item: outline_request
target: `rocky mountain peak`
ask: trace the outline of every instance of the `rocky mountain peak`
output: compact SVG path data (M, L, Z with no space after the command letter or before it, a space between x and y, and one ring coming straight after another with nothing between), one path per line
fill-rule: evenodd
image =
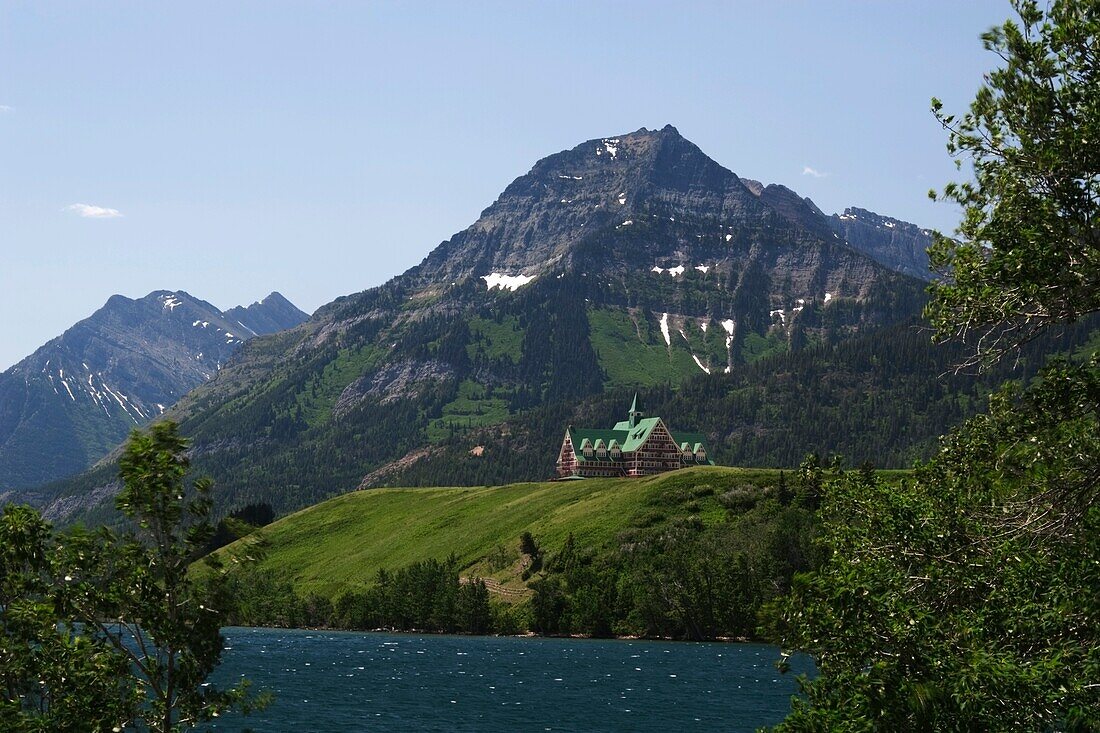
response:
M513 181L475 223L436 248L423 263L408 274L416 286L444 285L472 278L488 278L485 283L516 287L544 273L563 270L572 262L579 245L607 229L632 224L637 215L676 217L719 217L732 221L747 218L762 218L768 212L733 173L719 165L670 125L656 131L642 128L634 132L589 140L571 149L540 159L529 172Z
M296 326L308 319L308 315L299 309L277 291L274 291L264 298L246 307L237 306L226 311L224 315L229 321L237 323L255 335L272 333Z
M132 427L156 418L193 387L213 378L247 339L300 324L308 317L276 293L251 306L226 312L182 290L157 290L137 299L115 294L100 308L0 375L0 489L33 485L80 470L118 443Z
M828 222L828 218L810 198L802 196L782 184L766 184L750 179L741 179L747 188L762 202L792 223L812 233L819 238L826 241L839 239L839 235L833 232Z

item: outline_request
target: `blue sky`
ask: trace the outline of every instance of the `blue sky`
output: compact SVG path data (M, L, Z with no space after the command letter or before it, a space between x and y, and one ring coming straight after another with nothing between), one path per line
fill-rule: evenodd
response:
M841 2L325 3L267 2L0 2L0 314L0 370L120 293L134 298L156 289L183 289L226 309L278 290L309 312L336 297L377 285L420 261L435 245L470 224L511 180L527 171L536 159L589 139L670 123L720 163L742 176L786 184L831 213L852 204L944 230L953 229L958 211L926 200L926 191L956 176L942 132L928 111L930 96L940 96L950 110L962 110L996 59L981 49L978 34L1011 14L1006 1Z

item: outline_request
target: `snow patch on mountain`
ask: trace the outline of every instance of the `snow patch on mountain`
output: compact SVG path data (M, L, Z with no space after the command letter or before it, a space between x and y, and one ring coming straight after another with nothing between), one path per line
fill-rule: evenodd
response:
M613 161L616 158L620 141L617 137L614 139L603 139L601 142L603 147L597 147L596 151L596 155L599 156L606 152Z
M487 290L491 290L498 287L504 290L514 291L532 281L535 276L517 275L509 275L494 272L481 278L486 281Z

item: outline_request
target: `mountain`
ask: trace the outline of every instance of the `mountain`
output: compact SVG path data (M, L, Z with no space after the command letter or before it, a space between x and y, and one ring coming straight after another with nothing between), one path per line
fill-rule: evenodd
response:
M221 371L169 412L195 442L195 467L216 479L222 507L263 499L282 511L355 488L372 472L409 462L467 430L500 425L551 405L572 405L617 388L682 384L686 378L738 374L763 358L832 345L913 318L924 304L923 282L884 266L840 237L817 208L786 189L748 185L669 126L590 141L543 159L509 185L471 226L437 246L419 265L381 286L330 302L299 328L246 343ZM50 515L58 518L89 509L112 492L110 470L47 488ZM531 455L511 462L542 466L547 457Z
M214 306L181 291L157 291L135 301L115 294L104 306L0 375L0 491L24 489L82 471L119 443L133 427L158 417L192 388L212 378L247 339L301 324L307 317L276 292L245 310L238 307L224 313Z
M291 328L307 320L308 316L278 292L273 292L265 298L246 307L237 306L224 312L224 318L231 323L239 324L249 335L258 335L269 334Z
M843 213L830 217L829 224L838 237L845 239L851 246L867 254L880 263L897 271L926 280L932 280L927 249L932 245L932 231L916 225L859 208L849 207Z
M779 184L764 185L758 181L742 178L744 185L765 203L790 221L812 232L820 238L843 240L848 246L869 256L876 261L896 271L925 280L932 280L927 250L932 243L932 231L913 224L856 207L847 207L843 214L826 215L808 198L801 197L795 192Z
M843 456L850 467L870 463L881 468L905 468L935 455L942 434L986 408L989 394L1009 380L1030 380L1055 352L1085 360L1100 347L1100 319L1093 318L1031 343L1015 358L976 374L956 373L951 367L962 360L966 351L955 344L932 344L927 328L916 318L909 321L830 344L818 344L760 359L729 374L699 375L677 385L660 384L647 387L614 387L576 401L547 404L512 416L500 424L456 429L453 434L365 475L360 488L453 485L481 486L546 479L560 448L565 425L608 426L622 419L635 396L646 415L663 416L673 429L705 434L710 457L721 465L790 468L799 464L808 453Z

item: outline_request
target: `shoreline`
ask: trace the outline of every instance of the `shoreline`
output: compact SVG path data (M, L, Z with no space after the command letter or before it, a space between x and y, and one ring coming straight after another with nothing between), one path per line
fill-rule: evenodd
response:
M222 632L226 629L256 629L277 631L330 632L365 634L381 634L397 636L426 636L484 638L547 639L563 639L589 641L639 641L681 643L761 644L775 646L774 642L762 638L736 637L725 636L706 639L690 639L655 636L627 635L596 636L581 634L542 634L530 631L516 634L444 632L417 629L403 630L385 628L363 629L353 629L321 626L315 627L270 626L266 625L247 625L241 626L229 625L222 627Z

